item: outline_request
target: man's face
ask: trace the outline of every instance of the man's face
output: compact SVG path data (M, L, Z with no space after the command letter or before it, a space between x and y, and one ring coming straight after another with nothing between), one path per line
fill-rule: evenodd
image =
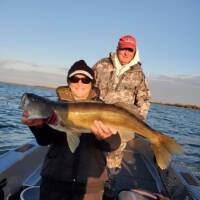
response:
M119 61L121 64L122 65L124 65L130 63L130 61L134 58L135 52L135 50L128 48L124 48L122 49L117 49L117 54Z

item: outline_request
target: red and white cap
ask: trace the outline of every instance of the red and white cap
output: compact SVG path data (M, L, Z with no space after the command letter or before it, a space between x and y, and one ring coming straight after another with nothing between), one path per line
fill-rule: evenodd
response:
M119 39L118 46L117 48L120 49L129 48L134 50L135 48L136 50L136 40L133 36L129 35L125 35L123 36Z

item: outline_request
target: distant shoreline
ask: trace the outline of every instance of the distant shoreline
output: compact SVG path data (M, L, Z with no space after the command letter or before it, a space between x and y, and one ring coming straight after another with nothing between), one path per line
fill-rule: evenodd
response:
M11 82L0 81L0 83L12 84L17 85L25 86L36 87L43 88L52 89L56 89L56 85L55 87L51 86L45 86L39 85L25 84L21 83Z
M151 102L151 103L163 105L172 106L179 107L188 108L196 110L200 110L200 106L195 105L183 104L175 103L171 103L157 102Z
M200 110L200 106L187 104L171 103L158 102L154 102L152 101L151 103L162 105L171 106L179 107L188 108L196 110ZM21 83L9 82L0 81L0 83L13 84L17 85L28 86L42 88L52 89L56 89L56 85L55 87L51 86L45 86L37 85L25 84Z

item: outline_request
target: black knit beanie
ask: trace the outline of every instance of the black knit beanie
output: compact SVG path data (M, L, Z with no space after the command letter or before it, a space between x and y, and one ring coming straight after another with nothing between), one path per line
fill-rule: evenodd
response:
M82 74L88 77L92 80L94 80L94 73L92 69L88 66L87 65L85 61L84 60L80 60L76 62L71 66L71 67L68 72L67 79L77 74Z

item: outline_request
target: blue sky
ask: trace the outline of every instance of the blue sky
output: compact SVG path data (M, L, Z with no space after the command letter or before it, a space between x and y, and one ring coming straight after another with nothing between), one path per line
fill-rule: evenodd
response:
M115 50L120 36L126 34L133 34L137 39L137 44L140 51L140 55L144 70L147 75L175 75L179 74L194 75L200 75L200 11L200 0L170 0L166 1L158 0L103 0L99 1L89 0L13 0L0 0L0 60L10 59L23 61L51 67L68 67L74 63L77 59L85 59L91 67L99 59L107 56L110 52Z

